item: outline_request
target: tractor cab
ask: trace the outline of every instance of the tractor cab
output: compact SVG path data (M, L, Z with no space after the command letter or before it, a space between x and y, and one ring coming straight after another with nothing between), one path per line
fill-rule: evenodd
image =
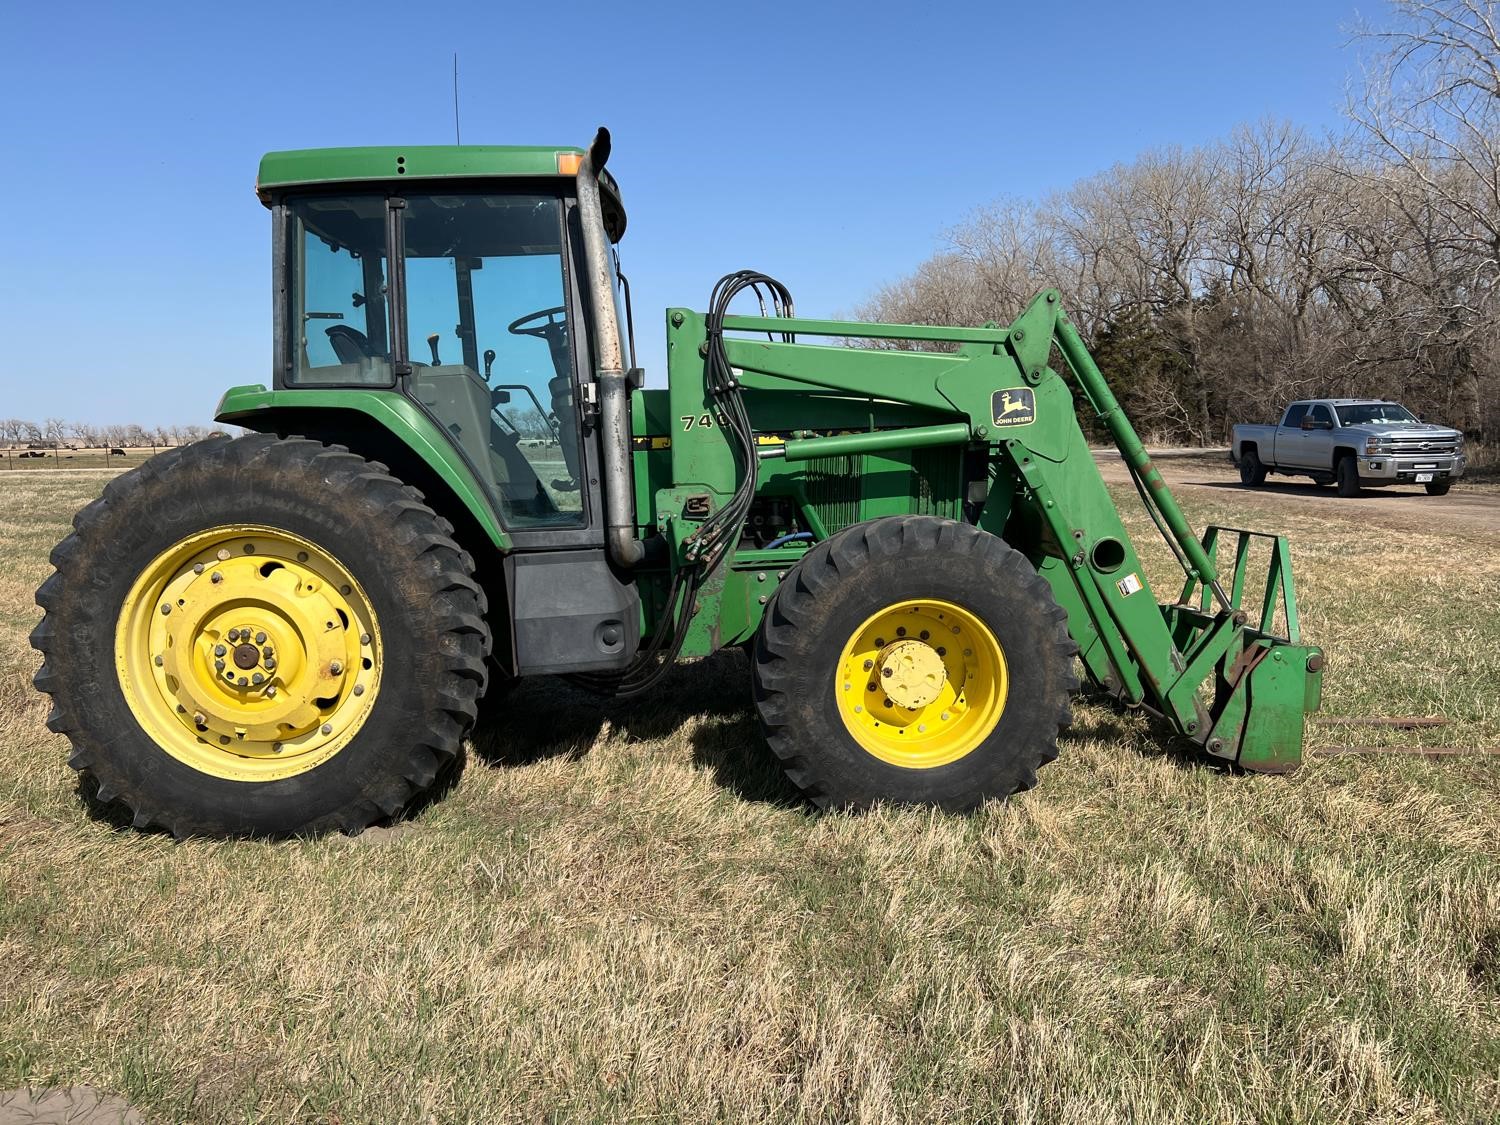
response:
M590 492L581 386L588 383L585 328L587 298L578 289L582 238L573 193L579 154L569 150L496 147L321 150L311 153L271 153L262 162L258 191L275 215L277 316L276 389L387 389L415 403L451 440L487 495L502 525L512 533L547 532L552 545L598 538L598 497ZM612 180L606 182L612 238L617 239L625 223ZM616 255L610 283L620 288Z

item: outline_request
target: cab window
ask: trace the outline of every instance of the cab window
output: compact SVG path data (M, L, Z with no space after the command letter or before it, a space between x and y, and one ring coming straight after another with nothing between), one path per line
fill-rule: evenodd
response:
M390 385L394 383L387 328L387 272L385 236L385 199L381 196L297 199L288 206L292 238L288 251L292 279L290 329L293 338L289 382L301 385Z
M408 196L402 213L406 304L406 353L412 364L410 393L440 422L497 498L503 522L513 528L578 526L585 521L580 432L565 289L562 205L556 196L435 194Z

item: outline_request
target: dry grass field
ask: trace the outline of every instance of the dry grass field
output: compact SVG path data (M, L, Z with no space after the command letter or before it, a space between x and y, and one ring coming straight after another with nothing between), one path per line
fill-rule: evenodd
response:
M124 1096L152 1121L1211 1121L1494 1122L1500 1115L1500 757L1314 757L1292 778L1232 777L1163 746L1148 720L1086 703L1036 790L967 818L896 809L863 816L813 816L769 765L747 705L746 665L736 652L682 668L648 701L605 706L550 680L522 685L478 735L456 788L410 822L360 837L274 844L187 841L123 831L86 813L30 680L38 660L26 644L49 549L104 474L0 473L0 1087L89 1084ZM1350 502L1279 504L1275 495L1198 488L1184 499L1191 517L1291 534L1307 635L1327 648L1325 716L1444 714L1449 727L1407 734L1313 725L1311 742L1500 747L1500 537L1381 527Z

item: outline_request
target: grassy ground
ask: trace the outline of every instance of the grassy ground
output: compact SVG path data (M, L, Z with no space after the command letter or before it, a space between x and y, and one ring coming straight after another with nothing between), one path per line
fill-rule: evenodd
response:
M1500 758L1314 758L1293 778L1230 777L1163 749L1145 720L1086 704L1037 790L968 818L895 810L859 817L810 815L769 766L747 707L744 659L731 653L680 670L650 702L606 708L548 680L522 686L477 741L457 788L411 823L357 837L280 844L185 842L119 831L85 814L30 678L37 661L25 643L48 550L102 475L17 475L0 486L0 1086L85 1083L123 1094L155 1121L382 1121L540 1120L1494 1121L1500 1110ZM1450 728L1375 740L1500 746L1500 555L1493 544L1398 533L1230 492L1189 500L1190 515L1292 534L1307 634L1328 649L1325 714L1443 714ZM1315 745L1349 740L1347 728L1312 727Z

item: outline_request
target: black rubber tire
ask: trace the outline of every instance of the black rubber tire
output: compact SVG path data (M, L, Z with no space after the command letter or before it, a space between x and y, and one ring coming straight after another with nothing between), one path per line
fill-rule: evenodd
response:
M818 807L863 809L877 802L932 805L960 812L1035 785L1037 769L1057 756L1057 731L1071 722L1070 699L1079 686L1073 659L1077 650L1047 583L1021 554L996 537L965 524L930 516L890 517L855 525L814 547L789 574L766 609L752 662L754 697L765 738L793 783ZM923 597L942 598L964 607L984 621L1004 649L1010 677L1009 700L994 729L976 749L953 763L927 769L903 768L878 759L858 744L840 718L834 697L837 664L844 644L870 615L895 602Z
M1258 487L1266 481L1267 470L1259 459L1256 450L1247 450L1241 456L1238 463L1239 474L1242 484L1248 487Z
M1433 496L1442 496L1448 494L1451 488L1451 481L1443 480L1445 481L1434 481L1425 483L1424 487L1427 494Z
M1358 464L1354 457L1345 454L1337 463L1336 470L1337 495L1344 498L1353 498L1360 495L1361 487L1358 472Z
M163 827L175 835L220 837L314 835L334 830L356 833L379 819L394 817L433 785L455 758L484 691L490 640L484 594L473 578L473 561L452 538L452 527L382 466L339 448L304 439L254 435L237 439L216 438L168 451L110 482L100 498L76 514L73 533L51 552L55 570L35 595L45 614L30 640L45 658L34 682L54 702L48 728L71 739L70 765L97 783L97 801L121 805L136 828ZM268 782L232 781L198 771L165 752L141 729L123 694L114 664L115 628L124 598L146 565L173 544L204 529L244 523L263 524L301 536L327 550L360 582L380 623L386 674L373 710L348 746L311 771Z

